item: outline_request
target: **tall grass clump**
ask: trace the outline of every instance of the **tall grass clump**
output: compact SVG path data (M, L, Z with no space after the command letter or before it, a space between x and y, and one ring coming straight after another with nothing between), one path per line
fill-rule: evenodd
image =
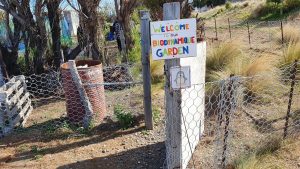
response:
M244 82L245 92L249 95L254 96L268 92L269 88L277 82L279 81L279 72L276 66L276 59L270 56L266 55L267 56L256 57L258 58L252 58L245 56L240 57L233 60L223 70L219 71L215 71L211 73L211 79L215 80L219 80L226 79L231 75L229 74L234 74L235 76L239 76L249 78Z
M296 60L300 60L300 42L294 43L295 42L290 42L286 48L285 47L283 58L281 58L279 65L280 68L284 67L289 66Z
M281 165L279 165L274 162L275 163L271 163L269 162L274 160L274 156L276 158L277 155L275 154L276 152L281 150L283 147L285 143L281 138L277 137L270 137L269 140L256 148L254 150L252 153L242 156L235 160L233 165L235 169L246 169L265 168L285 168Z
M242 55L242 51L238 48L238 45L234 42L224 42L226 43L221 43L219 46L213 47L213 49L208 55L206 63L206 79L209 81L211 81L211 73L215 71L220 71L222 70L230 63L236 58Z

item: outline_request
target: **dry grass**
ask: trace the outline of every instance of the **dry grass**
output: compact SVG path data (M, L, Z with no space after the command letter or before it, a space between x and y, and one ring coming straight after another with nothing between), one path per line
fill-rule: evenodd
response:
M227 42L219 44L219 46L214 47L209 54L207 58L206 65L206 72L208 80L210 81L211 73L215 71L220 71L222 70L235 59L242 55L242 51L238 48L238 45L234 42Z
M283 58L280 61L280 67L282 67L290 65L296 60L299 60L300 58L300 42L294 43L290 42L286 48L284 52Z
M164 62L162 61L153 61L152 57L151 59L150 57L150 63L151 79L153 84L161 82L164 78Z
M293 168L297 168L297 163L296 164L290 161L298 162L297 161L297 156L298 158L299 152L299 143L300 143L297 138L291 138L284 141L281 140L283 139L277 138L270 138L269 141L264 144L260 146L252 153L240 158L236 160L233 168L238 169L276 169ZM295 152L296 153L291 153L291 152Z
M286 43L298 43L300 40L300 33L299 35L300 30L294 26L290 24L288 24L283 27L283 42ZM280 32L279 32L277 36L278 36L278 42L281 43L282 43L282 36Z
M220 80L228 78L230 74L234 74L235 76L250 77L250 78L254 77L256 77L251 80L247 80L246 87L248 92L252 94L258 93L262 93L271 86L279 81L279 75L278 70L276 67L276 58L267 55L256 58L254 58L250 59L250 58L246 56L242 56L233 60L224 69L220 71L216 71L212 72L210 78L214 80Z

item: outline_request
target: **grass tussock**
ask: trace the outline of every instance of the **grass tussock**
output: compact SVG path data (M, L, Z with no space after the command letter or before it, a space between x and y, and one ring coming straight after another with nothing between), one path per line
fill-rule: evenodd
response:
M249 77L253 78L251 80L247 80L247 82L245 85L247 91L252 94L261 93L267 89L275 83L279 81L279 73L277 67L276 69L277 59L267 55L259 57L253 58L243 55L238 55L238 57L234 57L225 63L222 67L218 67L221 69L215 69L209 72L207 79L212 81L216 81L226 79L232 74L236 76Z
M291 42L287 44L289 45L285 48L284 54L282 59L281 57L280 63L280 67L285 67L290 65L296 60L300 60L300 42L295 43Z
M283 139L278 137L269 138L269 139L270 140L260 146L254 151L250 154L241 157L236 160L235 161L233 165L235 169L248 169L265 168L269 168L280 169L285 167L281 164L276 163L276 153L280 151L283 148L284 144Z
M210 72L214 71L218 71L222 70L230 63L242 54L241 50L237 47L238 45L234 42L228 42L224 43L222 43L218 46L215 46L208 55L206 63L206 69L209 77Z

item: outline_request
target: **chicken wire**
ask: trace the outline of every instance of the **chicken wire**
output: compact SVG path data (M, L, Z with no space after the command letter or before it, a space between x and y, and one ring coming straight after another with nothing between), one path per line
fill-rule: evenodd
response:
M274 53L274 51L281 51L282 47L285 45L286 41L284 38L289 36L288 32L290 27L298 31L298 25L300 24L298 20L285 21L239 21L231 20L229 17L228 20L220 19L216 18L216 25L214 19L205 24L205 38L209 44L220 42L234 41L238 43L244 49L252 49L256 51L267 51L276 54L282 54L280 53ZM282 34L284 35L282 38Z
M89 128L91 129L105 122L117 121L114 111L115 106L121 106L126 112L136 116L143 114L143 107L142 98L143 98L141 81L140 76L134 76L137 78L133 78L133 71L137 70L139 65L129 65L125 64L121 65L111 66L103 68L103 74L104 82L100 83L101 77L96 72L89 69L85 70L79 68L78 70L85 90L88 96L92 106L93 114L89 115L86 114L83 104L80 99L78 91L75 86L71 74L66 74L62 76L61 72L51 71L38 75L34 74L29 76L24 76L24 85L29 96L33 110L24 123L20 124L16 124L11 132L6 133L2 130L1 126L6 126L11 119L6 116L7 112L2 109L0 121L0 131L1 137L8 135L16 135L23 133L30 133L36 131L40 131L44 138L59 134L60 130L68 129L75 133L81 133L84 129L83 124L88 118Z
M176 109L171 113L166 115L166 138L167 158L165 162L164 168L185 168L185 163L188 163L188 168L229 168L235 165L239 160L249 157L249 155L261 153L265 150L270 151L279 144L286 138L298 137L300 133L300 78L300 68L295 69L295 63L291 65L283 68L279 72L269 72L261 76L247 77L233 76L225 80L220 81L194 85L190 88L178 91L174 91ZM177 109L181 114L181 118L174 117ZM278 81L274 80L274 73L278 75ZM288 112L289 101L291 104ZM292 87L292 81L296 84ZM269 166L274 167L271 162ZM174 135L168 134L169 133L174 133ZM173 139L177 137L177 141Z

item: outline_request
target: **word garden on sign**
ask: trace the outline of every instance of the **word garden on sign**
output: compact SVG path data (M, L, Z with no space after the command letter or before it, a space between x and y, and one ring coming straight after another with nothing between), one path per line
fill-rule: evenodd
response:
M173 20L163 21L151 22L150 26L151 36L151 40L152 54L153 60L160 60L180 58L193 57L197 56L197 49L196 26L196 19L189 19Z

